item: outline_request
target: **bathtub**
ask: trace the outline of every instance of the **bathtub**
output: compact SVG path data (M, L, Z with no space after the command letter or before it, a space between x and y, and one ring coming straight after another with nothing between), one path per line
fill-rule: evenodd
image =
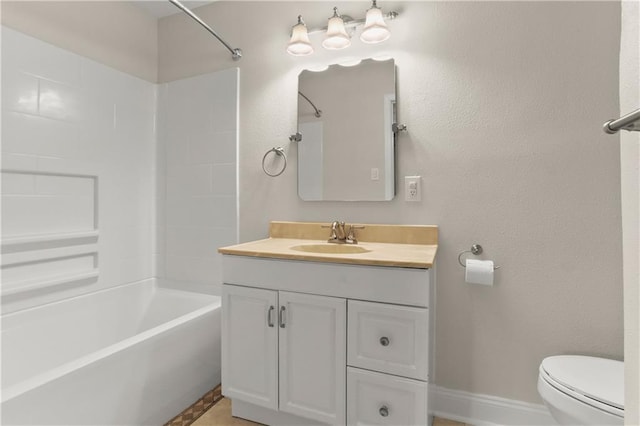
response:
M3 425L161 425L179 413L220 382L220 300L219 296L162 288L155 280L150 279L2 316L2 372L1 413Z

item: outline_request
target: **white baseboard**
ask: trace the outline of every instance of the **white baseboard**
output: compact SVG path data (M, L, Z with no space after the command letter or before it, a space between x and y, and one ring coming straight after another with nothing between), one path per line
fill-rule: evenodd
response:
M557 425L546 408L542 405L529 403L492 396L448 389L437 386L432 386L429 391L433 393L433 406L435 416L462 422L476 426L496 426L500 425L509 426L542 426Z

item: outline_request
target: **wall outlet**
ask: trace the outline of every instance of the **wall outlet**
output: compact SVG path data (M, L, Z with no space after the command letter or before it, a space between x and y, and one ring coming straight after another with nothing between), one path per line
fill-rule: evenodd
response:
M405 176L405 201L416 202L421 201L421 184L420 186L421 176Z
M379 169L377 168L371 168L371 180L375 181L379 180Z

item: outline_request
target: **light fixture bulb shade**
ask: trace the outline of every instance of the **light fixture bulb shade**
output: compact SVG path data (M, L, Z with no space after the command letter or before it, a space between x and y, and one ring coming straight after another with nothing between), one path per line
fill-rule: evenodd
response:
M346 48L351 45L350 38L346 30L343 19L334 12L334 16L329 19L325 40L322 42L322 46L327 49L334 50Z
M291 38L287 46L286 51L290 54L294 56L303 56L311 54L315 51L314 50L310 42L306 25L300 22L294 26L293 25Z
M374 6L367 11L365 24L362 32L360 36L361 41L365 43L378 43L387 40L390 36L390 32L384 20L381 9L374 5Z

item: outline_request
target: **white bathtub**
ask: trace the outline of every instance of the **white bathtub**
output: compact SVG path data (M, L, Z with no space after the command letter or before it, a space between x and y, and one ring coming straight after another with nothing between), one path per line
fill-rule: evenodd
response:
M220 382L220 297L212 295L160 288L154 280L147 280L2 316L2 424L63 425L159 425L168 421Z

